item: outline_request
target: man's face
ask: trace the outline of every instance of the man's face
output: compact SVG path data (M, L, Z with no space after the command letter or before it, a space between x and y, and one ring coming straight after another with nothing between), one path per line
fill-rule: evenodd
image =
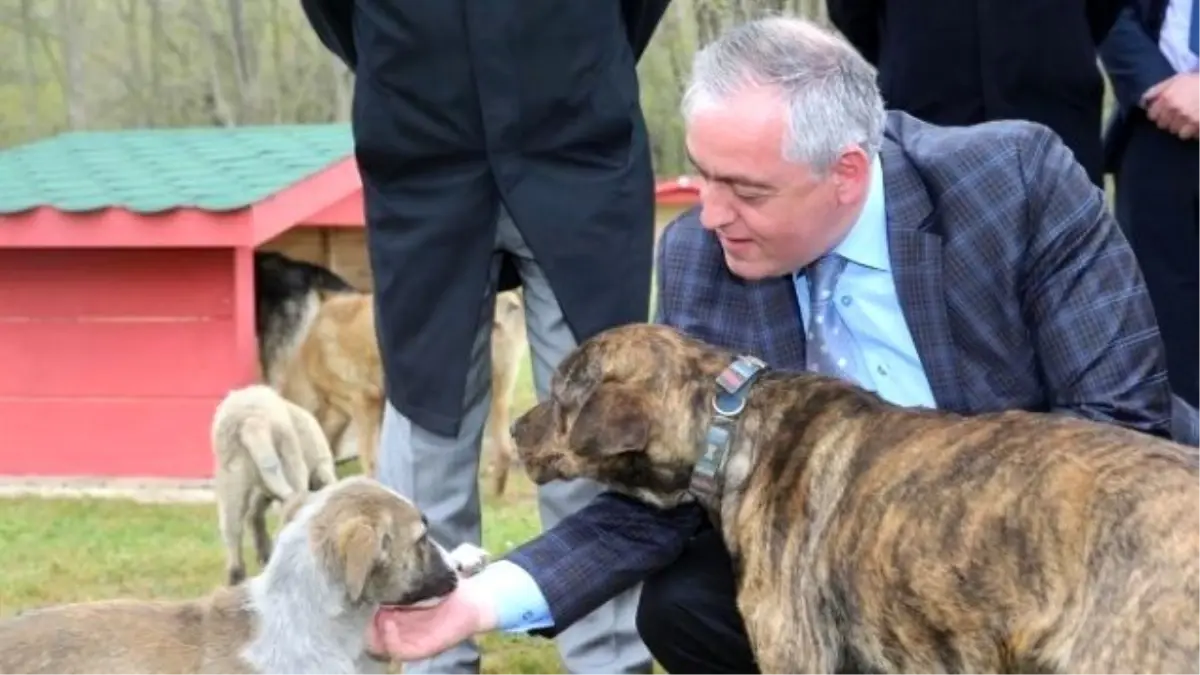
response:
M870 164L860 148L847 148L831 170L821 177L803 165L786 161L782 156L786 108L773 90L762 87L750 87L722 102L695 110L687 123L686 142L689 156L703 180L701 194L703 227L716 233L724 251L726 264L735 275L750 281L795 272L833 248L847 232L865 200Z

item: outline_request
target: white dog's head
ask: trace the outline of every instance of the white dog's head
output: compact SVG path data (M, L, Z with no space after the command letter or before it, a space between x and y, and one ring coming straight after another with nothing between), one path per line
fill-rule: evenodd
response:
M372 479L358 476L345 479L287 504L282 515L285 522L307 521L309 544L318 563L331 580L343 587L349 606L378 605L408 606L439 601L455 589L460 576L457 563L429 534L426 519L412 503Z

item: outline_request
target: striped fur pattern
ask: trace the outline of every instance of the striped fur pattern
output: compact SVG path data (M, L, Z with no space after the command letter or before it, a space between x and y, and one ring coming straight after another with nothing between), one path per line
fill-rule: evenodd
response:
M1200 668L1200 472L1187 447L1129 429L1064 415L1004 411L971 416L895 406L852 384L812 374L769 371L755 384L740 422L719 500L710 504L736 565L738 604L762 672L1197 672ZM664 326L632 325L609 330L583 344L560 365L550 397L517 420L513 434L520 458L536 483L587 476L652 505L667 507L689 501L689 479L709 421L716 377L735 355Z

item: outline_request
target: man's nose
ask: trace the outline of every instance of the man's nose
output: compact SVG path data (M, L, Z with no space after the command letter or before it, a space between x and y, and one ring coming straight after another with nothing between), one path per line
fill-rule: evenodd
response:
M700 195L701 204L700 221L705 229L710 231L718 229L733 221L733 212L728 203L727 198L720 194L720 188L707 183L701 188Z
M711 231L717 230L731 223L733 219L732 210L708 203L701 203L700 222L705 229Z

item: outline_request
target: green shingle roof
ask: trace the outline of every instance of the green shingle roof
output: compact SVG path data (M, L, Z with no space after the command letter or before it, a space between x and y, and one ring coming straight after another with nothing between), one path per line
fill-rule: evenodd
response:
M351 155L354 146L348 124L118 130L114 131L70 132L0 152L0 214L17 213L45 205L66 212L86 212L115 206L146 214L184 207L215 211L228 211L246 207Z

